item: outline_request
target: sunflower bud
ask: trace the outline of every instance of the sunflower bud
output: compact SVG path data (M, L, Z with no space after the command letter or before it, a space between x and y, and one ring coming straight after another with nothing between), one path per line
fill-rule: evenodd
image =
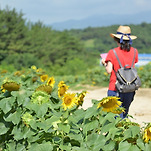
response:
M52 87L49 85L41 85L35 90L38 91L42 91L48 93L46 94L51 94L52 91Z
M31 102L33 102L33 103L41 105L41 104L49 102L49 95L45 92L41 91L38 91L34 92L31 98Z
M18 91L20 89L20 85L15 82L6 82L2 85L3 89L10 91Z
M28 128L29 126L27 125L29 125L31 120L33 120L33 116L30 114L26 112L27 113L23 114L22 119L24 123Z

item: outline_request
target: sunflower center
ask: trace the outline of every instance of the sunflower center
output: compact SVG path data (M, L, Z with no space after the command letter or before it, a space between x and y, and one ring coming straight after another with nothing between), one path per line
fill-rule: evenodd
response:
M151 132L148 128L147 132L147 136L151 138Z
M115 100L112 100L108 101L108 102L103 104L102 102L102 105L104 108L109 108L115 106L117 104Z
M70 105L72 101L72 99L70 98L66 98L68 99L65 99L64 103L67 105Z
M63 94L64 94L66 90L65 86L62 86L60 89L60 93Z

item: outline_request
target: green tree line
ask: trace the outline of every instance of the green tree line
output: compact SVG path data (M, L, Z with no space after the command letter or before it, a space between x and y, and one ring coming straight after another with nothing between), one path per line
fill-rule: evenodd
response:
M10 71L17 70L22 70L23 68L27 68L33 65L35 65L40 68L42 68L55 75L71 75L83 74L89 67L89 69L99 65L100 53L102 52L106 52L117 45L109 35L112 31L116 31L118 25L115 25L107 27L90 28L75 30L68 30L60 31L52 30L52 28L43 24L41 21L34 23L26 20L22 12L17 12L15 8L11 9L10 10L7 6L4 10L0 9L0 69L6 69ZM143 23L139 25L131 25L133 34L138 35L138 40L134 42L134 46L136 46L141 53L149 53L151 48L150 32L151 24Z
M119 26L120 25L111 25L113 26L103 27L98 27L92 28L94 27L89 27L85 29L73 29L69 31L69 33L77 37L85 43L85 48L90 51L99 51L100 53L105 52L107 52L112 48L117 46L113 39L110 37L110 33L116 33L116 31ZM140 54L141 53L151 53L151 24L149 24L144 22L138 25L130 24L131 25L127 25L131 27L131 29L132 35L136 35L137 37L137 39L133 41L133 46L137 48Z

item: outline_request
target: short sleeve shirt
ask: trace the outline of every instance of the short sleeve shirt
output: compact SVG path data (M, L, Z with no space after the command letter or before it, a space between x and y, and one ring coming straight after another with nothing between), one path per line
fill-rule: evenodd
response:
M108 53L106 60L106 62L110 61L112 63L113 67L113 69L110 76L109 86L109 90L116 91L115 82L116 84L116 77L115 70L117 73L117 71L120 67L115 55L113 51L113 49L111 49ZM134 48L132 47L131 46L130 51L121 50L120 47L116 47L118 48L114 48L118 56L123 67L126 65L132 66L131 65L134 57ZM134 64L133 68L135 65L135 63L139 62L138 61L138 52L136 48L135 47L136 51L134 63Z

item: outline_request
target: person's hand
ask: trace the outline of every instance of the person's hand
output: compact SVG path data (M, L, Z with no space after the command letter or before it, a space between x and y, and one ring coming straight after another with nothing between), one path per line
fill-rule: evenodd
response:
M107 64L105 61L104 57L101 61L103 66L106 66Z

